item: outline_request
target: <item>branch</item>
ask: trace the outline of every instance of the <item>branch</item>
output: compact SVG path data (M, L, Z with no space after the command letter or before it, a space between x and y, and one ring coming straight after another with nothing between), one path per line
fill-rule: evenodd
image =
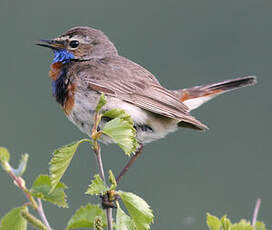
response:
M259 211L261 203L261 199L259 197L256 202L253 215L252 222L252 223L253 228L256 224Z
M112 230L113 229L112 222L112 208L107 208L106 211L107 220L108 230Z
M11 176L15 183L24 193L26 197L31 203L34 209L37 210L38 206L34 198L28 193L26 188L24 184L24 182L21 177L17 177L13 172L12 170L8 172L10 176Z
M94 120L94 125L92 131L93 146L93 150L95 153L97 163L98 167L99 174L103 181L106 183L104 171L103 164L101 156L101 150L100 146L97 141L98 139L101 135L101 133L97 131L98 126L101 118L98 111L95 113ZM106 207L106 213L108 226L108 230L113 230L112 221L112 208Z
M102 178L105 183L106 183L105 178L104 170L103 168L103 164L101 156L101 149L99 144L95 140L93 150L94 150L98 167L100 177ZM107 207L106 209L106 213L108 226L108 230L113 230L112 223L112 208Z
M143 150L143 144L141 144L139 143L140 146L139 147L136 151L134 155L131 157L129 161L126 165L122 170L116 179L116 181L118 184L120 180L125 174L129 168L141 154Z
M40 198L36 199L38 200L38 207L37 212L38 210L39 215L41 218L43 222L46 226L48 230L52 230L46 217L43 209L42 202Z
M99 174L103 181L105 182L105 176L104 172L102 159L101 156L101 149L99 144L98 143L94 143L93 151L95 152L95 155L97 163Z
M30 202L32 206L38 213L42 221L45 225L47 228L47 230L52 230L52 229L49 224L46 217L44 212L43 210L42 203L40 199L38 199L38 205L35 199L29 194L22 178L15 175L11 169L9 172L9 174L15 182L15 183L24 193L26 197Z

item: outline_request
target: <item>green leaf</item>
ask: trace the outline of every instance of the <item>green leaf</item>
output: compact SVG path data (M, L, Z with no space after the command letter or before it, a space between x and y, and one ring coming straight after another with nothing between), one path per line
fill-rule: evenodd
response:
M211 215L212 214L207 213L207 218L206 222L210 230L220 230L221 225L221 221L215 216Z
M136 228L135 224L131 218L130 216L126 215L126 213L119 207L117 208L116 221L116 229L119 230L136 230Z
M131 153L136 151L137 144L136 137L136 131L133 126L133 121L130 115L123 110L121 109L113 109L107 111L102 114L102 117L107 117L112 119L111 121L107 122L102 132L112 138L126 154L130 155Z
M224 215L221 219L221 222L223 230L230 230L231 229L231 225L232 225L230 220L225 216Z
M0 147L0 161L3 165L4 162L9 162L10 157L10 153L9 152L6 148L2 147Z
M10 172L12 169L12 168L9 163L10 156L9 152L6 148L2 147L0 147L0 163L1 163L3 168L6 172Z
M266 227L264 223L259 221L257 221L255 226L255 230L266 230Z
M104 128L101 132L111 137L127 155L130 155L131 153L136 151L137 144L136 137L136 131L133 126L130 122L124 119L120 118L116 118L112 120L111 120L105 124Z
M86 192L86 194L95 195L97 195L105 193L108 189L105 183L97 173L95 176L94 174L94 178L88 188Z
M70 164L71 161L79 145L80 144L84 142L92 142L88 139L83 139L64 146L55 150L53 154L53 156L50 162L50 170L49 168L52 188L50 192L55 188L61 179Z
M27 211L27 207L25 206L21 206L23 207L18 207L13 209L9 212L1 219L0 226L0 230L26 230L27 228L27 221L22 217L21 212L22 211Z
M103 117L107 117L112 119L116 118L120 118L127 121L131 124L133 125L133 121L130 115L123 110L121 109L111 109L113 110L108 110L103 113L102 116Z
M124 204L128 211L136 226L137 230L145 230L150 229L150 224L154 222L153 221L154 216L149 206L143 199L136 195L132 193L120 191L117 192L120 196Z
M99 101L96 107L96 112L99 112L101 109L106 103L106 97L103 92L100 97Z
M115 178L111 170L109 170L109 181L111 185L110 190L113 190L117 187L117 183Z
M249 222L245 220L242 220L238 223L236 223L231 226L231 230L253 230L255 229L251 226L250 222Z
M101 216L102 218L103 227L106 227L106 219L105 212L97 205L88 204L84 207L85 206L80 207L70 219L66 228L68 230L68 229L85 228L94 228L94 221L97 216Z
M52 188L50 177L47 175L39 175L35 180L30 191L33 196L37 197L52 203L60 207L64 207L66 208L68 207L66 199L66 195L64 191L67 187L66 185L60 182L56 185L54 191L50 192Z

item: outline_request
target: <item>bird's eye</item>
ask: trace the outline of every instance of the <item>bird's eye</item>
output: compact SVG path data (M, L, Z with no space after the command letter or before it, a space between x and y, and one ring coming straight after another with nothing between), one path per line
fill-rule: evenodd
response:
M77 48L79 45L79 41L75 40L72 40L69 44L70 47L73 48Z

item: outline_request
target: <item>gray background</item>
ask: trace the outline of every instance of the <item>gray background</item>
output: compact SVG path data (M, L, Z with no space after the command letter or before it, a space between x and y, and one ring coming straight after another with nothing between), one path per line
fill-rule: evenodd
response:
M47 50L32 45L39 39L53 37L76 25L87 25L103 30L117 46L121 55L125 56L142 65L155 74L163 85L171 89L186 87L248 75L257 75L259 82L255 87L247 88L219 97L192 113L211 128L205 133L188 130L180 130L164 139L146 146L143 155L136 163L120 184L120 189L133 192L143 197L151 206L155 213L155 222L151 229L206 229L205 222L206 211L219 216L227 214L235 221L241 218L251 218L257 196L263 199L259 217L271 228L272 224L271 143L271 118L272 112L270 91L271 85L272 0L208 0L200 1L178 0L165 1L161 0L113 1L100 0L95 1L87 0L36 1L0 0L1 51L0 60L1 71L0 98L1 111L0 116L0 145L8 147L12 155L12 162L15 166L21 153L26 152L30 154L29 166L25 174L28 188L39 173L47 173L50 156L55 148L86 136L66 119L61 109L51 95L51 84L47 74L53 55ZM90 176L97 172L96 164L92 154L86 144L81 146L63 180L68 185L69 209L60 209L50 204L45 204L45 210L54 229L63 229L68 219L80 205L91 201L84 193L90 181ZM16 189L2 169L0 175L0 217L11 208L21 204L25 201L23 194ZM128 159L116 146L103 146L103 157L106 170L112 168L116 175Z

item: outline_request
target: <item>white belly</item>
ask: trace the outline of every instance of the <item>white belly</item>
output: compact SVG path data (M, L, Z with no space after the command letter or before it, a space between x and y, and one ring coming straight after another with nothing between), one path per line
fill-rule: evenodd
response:
M107 96L107 104L103 108L103 110L108 110L116 108L122 109L126 111L131 116L134 121L135 126L140 125L146 125L153 129L151 130L147 130L137 129L137 137L138 142L143 143L148 143L155 140L165 137L167 134L176 130L178 121L168 118L160 116L142 109L131 104L112 97ZM75 101L74 106L71 112L68 117L82 132L86 134L90 137L93 123L95 108L98 102L100 95L95 92L89 92L88 95L80 94L77 93L75 96ZM102 136L100 140L104 143L113 143L112 139L106 136Z

